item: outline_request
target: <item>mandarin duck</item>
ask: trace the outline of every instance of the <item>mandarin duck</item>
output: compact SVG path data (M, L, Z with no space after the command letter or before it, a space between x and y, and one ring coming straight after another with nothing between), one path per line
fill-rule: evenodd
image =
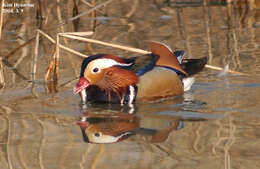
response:
M184 51L177 51L173 52L169 47L164 44L156 42L150 42L150 47L151 53L141 56L126 59L107 54L99 54L90 56L84 59L81 66L80 78L74 89L74 94L80 93L83 104L89 101L97 102L110 103L131 104L137 101L148 101L160 98L182 95L185 91L189 90L194 81L194 75L201 71L207 62L207 56L199 59L183 59Z

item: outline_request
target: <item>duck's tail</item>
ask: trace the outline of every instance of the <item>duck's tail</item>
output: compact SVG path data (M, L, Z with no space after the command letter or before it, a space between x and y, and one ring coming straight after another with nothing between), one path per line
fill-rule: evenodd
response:
M208 60L207 56L202 58L196 59L183 59L183 60L181 64L182 69L186 71L184 72L187 72L188 76L192 76L200 72L201 71L202 71Z
M182 69L187 73L186 75L182 74L180 75L183 83L184 89L184 91L186 91L190 90L191 87L195 81L195 78L192 76L202 71L208 60L207 56L199 59L183 59L184 55L184 51L175 51L174 54L177 58L180 64Z
M183 78L192 76L200 72L201 71L202 71L208 60L208 58L206 57L201 58L197 59L183 59L185 53L183 52L185 51L174 51L174 54L177 58L180 64L182 69L187 73L185 77Z

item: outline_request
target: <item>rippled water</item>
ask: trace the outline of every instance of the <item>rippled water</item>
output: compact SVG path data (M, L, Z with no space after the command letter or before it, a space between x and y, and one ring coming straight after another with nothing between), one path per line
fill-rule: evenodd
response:
M259 10L255 4L227 4L216 1L210 1L207 5L200 0L180 1L112 1L104 7L98 9L95 20L89 15L82 16L77 24L70 21L66 24L58 25L63 21L67 20L72 17L73 0L59 5L52 1L48 1L43 8L43 14L45 18L41 24L35 18L36 5L32 8L26 7L22 13L16 14L5 13L0 48L0 54L3 58L3 67L5 86L0 92L0 169L11 168L15 169L24 168L133 168L195 168L199 169L214 168L241 168L253 169L260 168L260 75L259 43L260 27ZM62 50L61 54L58 86L44 83L44 75L52 56L55 46L43 37L40 42L35 83L30 82L31 77L32 61L35 41L28 41L35 36L38 28L55 38L58 32L87 31L95 29L95 33L91 38L109 42L148 50L148 41L152 40L164 42L174 49L184 49L190 58L199 58L203 56L208 56L210 65L222 67L228 65L231 70L242 72L247 75L226 74L215 70L205 68L196 78L196 82L190 91L177 98L171 98L150 103L137 103L133 114L128 114L130 108L117 105L88 105L86 109L81 109L79 96L73 96L72 89L78 76L82 58ZM123 57L134 56L138 54L99 45L85 43L73 40L61 41L66 46L88 55L99 53L109 53ZM110 144L97 144L87 143L82 134L81 129L85 125L90 126L88 132L92 135L92 139L113 135L119 138L118 142ZM91 9L80 0L78 9L80 13ZM29 42L24 47L17 49L20 45ZM96 1L96 6L106 1Z

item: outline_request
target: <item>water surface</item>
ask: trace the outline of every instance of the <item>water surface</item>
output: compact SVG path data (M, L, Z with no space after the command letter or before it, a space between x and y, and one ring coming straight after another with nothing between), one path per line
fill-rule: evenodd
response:
M43 10L44 20L35 20L36 3L34 8L25 8L23 13L16 14L4 13L4 23L0 45L0 54L3 58L3 68L5 83L5 87L0 90L0 169L11 168L15 169L24 168L114 168L164 168L195 168L199 169L214 168L243 168L252 169L259 168L260 148L260 77L259 40L260 34L259 21L259 9L245 4L223 4L213 1L207 4L200 1L142 1L113 1L100 9L96 13L96 18L86 15L73 24L70 20L65 24L60 24L72 17L72 11L73 1L58 4L52 1L47 1ZM38 28L55 38L58 32L89 31L96 30L91 38L109 42L148 50L148 42L152 40L166 43L174 50L180 49L185 50L188 58L198 58L208 56L210 65L222 67L228 65L231 70L242 72L248 75L222 74L218 71L205 68L196 78L196 82L190 91L177 98L171 98L150 103L136 103L134 114L127 114L129 108L116 105L88 105L87 109L81 110L80 105L80 98L73 95L72 91L79 73L82 58L62 50L60 59L59 82L57 87L44 83L44 77L55 47L43 37L40 42L37 64L36 81L31 82L32 59L34 54L34 41L27 42L35 36ZM108 135L114 132L118 134L129 132L118 142L110 144L94 144L85 142L78 122L86 122L86 118L96 131L100 131ZM73 40L62 41L62 44L88 55L99 53L108 53L124 57L134 56L138 54L99 45L85 43ZM89 10L89 7L80 2L78 9L80 13ZM116 131L118 125L125 126L124 131ZM17 50L18 47L26 42L29 44ZM106 1L96 1L97 5Z

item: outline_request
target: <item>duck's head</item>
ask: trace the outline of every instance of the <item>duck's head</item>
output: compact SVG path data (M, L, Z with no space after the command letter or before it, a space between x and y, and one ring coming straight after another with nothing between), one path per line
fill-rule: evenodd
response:
M86 89L91 85L93 85L97 86L102 90L104 90L108 92L112 91L119 94L128 86L137 83L138 79L138 78L135 73L132 72L128 70L134 63L134 60L128 59L122 59L118 57L111 55L100 54L98 55L94 55L84 59L82 63L81 69L80 78L75 88L74 89L74 94L76 94Z

